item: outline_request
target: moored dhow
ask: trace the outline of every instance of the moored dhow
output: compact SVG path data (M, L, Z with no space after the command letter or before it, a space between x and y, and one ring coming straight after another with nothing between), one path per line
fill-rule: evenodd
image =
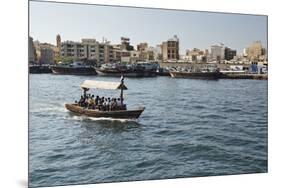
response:
M67 64L57 65L52 67L52 73L57 74L80 75L95 75L97 74L94 67L89 65L86 65L82 63L78 62L73 62L75 63Z
M101 89L120 90L120 98L121 100L119 106L113 107L104 107L104 109L102 105L106 103L99 102L93 105L82 105L78 102L77 102L70 104L65 104L66 109L72 112L80 115L84 115L89 117L100 118L104 118L125 119L138 119L140 115L141 115L145 108L146 107L140 107L130 110L129 111L124 103L123 92L123 90L127 90L127 88L124 83L124 79L122 76L121 81L121 83L117 82L93 81L95 80L85 80L81 86L81 87L84 91L84 96L88 96L86 92L90 89Z
M188 71L170 71L170 74L172 78L182 78L199 79L211 79L215 80L220 78L222 74L218 71L209 71L211 72L205 71L200 71L196 72Z
M119 77L122 75L126 77L152 77L157 76L156 70L158 65L156 63L146 62L136 62L138 63L128 64L115 63L113 64L103 64L101 67L97 68L96 69L97 74L101 76L108 76L115 77Z

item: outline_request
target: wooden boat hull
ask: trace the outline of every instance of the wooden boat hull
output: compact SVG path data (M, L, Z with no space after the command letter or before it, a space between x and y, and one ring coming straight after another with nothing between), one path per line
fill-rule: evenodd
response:
M182 78L199 79L213 79L215 80L220 78L221 77L221 73L219 72L184 72L174 71L170 71L170 73L171 77L176 78Z
M72 67L61 67L56 66L52 67L52 70L53 74L57 74L70 75L95 75L97 74L94 68L92 67L80 67L76 68Z
M128 71L130 70L124 71L110 70L106 70L98 69L97 67L96 71L98 75L102 76L119 77L123 75L123 76L128 77L153 77L157 76L156 72L152 71Z
M52 73L52 71L50 67L51 66L40 66L42 65L36 66L38 65L32 66L33 65L29 66L29 73L34 74L41 74L48 73Z
M102 111L89 109L85 109L81 107L76 104L65 104L66 109L74 113L81 115L85 115L91 117L99 118L103 117L107 118L124 119L138 119L141 114L144 110L146 108L142 107L141 108L134 110L126 110L108 111Z

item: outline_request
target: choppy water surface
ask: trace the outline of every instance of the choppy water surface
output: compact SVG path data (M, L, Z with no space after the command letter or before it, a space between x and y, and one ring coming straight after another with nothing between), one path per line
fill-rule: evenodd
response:
M267 81L251 80L222 80L214 81L183 79L175 79L168 77L146 78L138 79L126 78L125 83L129 89L125 91L125 100L129 107L140 106L146 106L145 110L138 121L113 120L89 118L75 115L65 110L64 104L78 99L81 94L80 84L86 79L91 79L113 81L119 81L119 78L110 78L91 76L63 76L47 74L41 75L30 75L29 103L29 181L31 187L71 184L110 182L186 177L267 172ZM94 94L109 96L119 96L119 91L111 91L95 90Z

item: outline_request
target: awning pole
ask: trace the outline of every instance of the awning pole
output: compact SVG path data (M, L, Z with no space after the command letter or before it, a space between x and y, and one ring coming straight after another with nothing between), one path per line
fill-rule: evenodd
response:
M123 108L123 92L124 78L122 74L121 79L121 94L120 92L121 105Z

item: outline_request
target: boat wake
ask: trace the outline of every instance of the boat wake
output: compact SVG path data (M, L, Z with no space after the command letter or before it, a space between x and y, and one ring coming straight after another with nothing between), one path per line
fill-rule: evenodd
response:
M127 122L136 122L139 120L135 119L124 119L110 118L103 118L105 117L97 118L90 117L88 118L94 121L116 121L124 123Z
M93 117L83 116L72 115L72 119L81 121L86 120L96 121L103 122L107 122L105 121L112 122L119 122L124 123L129 122L133 122L137 123L138 121L138 119L126 119L110 118L103 117L97 118Z

